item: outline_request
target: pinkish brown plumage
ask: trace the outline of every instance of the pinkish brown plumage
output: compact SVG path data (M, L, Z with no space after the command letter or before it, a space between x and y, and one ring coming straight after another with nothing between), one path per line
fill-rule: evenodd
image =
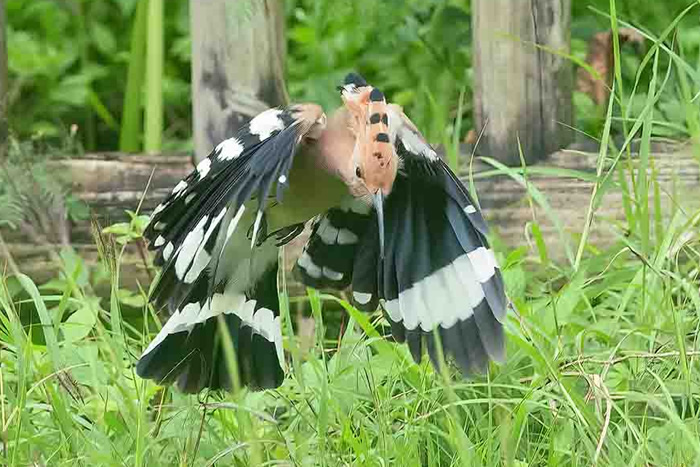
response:
M373 195L380 191L385 196L390 193L395 179L398 167L398 160L389 136L388 113L386 101L383 94L376 88L369 86L360 87L357 93L343 93L342 98L346 108L350 115L351 130L356 140L356 146L353 155L356 176L361 179L362 184L369 194Z

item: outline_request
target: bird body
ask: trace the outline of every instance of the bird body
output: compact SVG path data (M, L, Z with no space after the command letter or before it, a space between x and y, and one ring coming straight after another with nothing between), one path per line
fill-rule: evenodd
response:
M319 105L307 104L267 110L250 121L238 135L219 144L154 212L144 234L156 252L155 263L163 267L150 295L155 307L167 307L171 317L137 362L137 374L164 384L176 381L183 391L196 392L206 387L231 389L233 379L253 388L271 388L282 383L285 366L277 288L278 248L301 233L307 220L314 219L310 236L294 268L307 286L340 290L352 286L353 303L360 309L375 310L380 302L396 340L407 343L415 360L420 361L425 347L433 362L437 361L434 333L437 329L446 355L452 356L465 374L483 369L489 359L502 359L504 340L502 326L507 304L499 269L486 238L486 224L463 185L429 146L399 106L387 103L383 94L355 74L349 74L340 90L344 105L327 119ZM220 324L234 346L237 371L233 376L223 355Z
M267 211L268 223L272 225L272 230L307 221L319 213L324 212L331 207L338 205L347 194L347 187L338 176L333 174L324 165L320 155L321 149L315 145L304 145L300 149L291 168L289 176L289 188L282 203L271 203ZM326 176L318 176L322 173Z

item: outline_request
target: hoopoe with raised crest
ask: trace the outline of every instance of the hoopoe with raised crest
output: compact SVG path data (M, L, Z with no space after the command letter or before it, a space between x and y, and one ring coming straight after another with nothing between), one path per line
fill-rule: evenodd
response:
M163 267L150 296L155 308L167 307L170 318L137 361L137 374L163 384L176 383L183 392L198 392L204 388L231 389L232 381L217 326L223 321L234 345L239 382L253 389L278 387L283 381L285 364L277 286L278 249L301 233L307 221L314 219L311 234L294 268L306 286L342 290L351 287L354 306L369 312L381 307L397 342L406 342L415 361L420 362L425 351L437 365L436 330L445 356L451 356L465 375L484 369L489 360L504 360L504 334L502 324L508 307L500 270L487 240L487 225L465 187L434 151L399 106L387 103L383 93L352 72L339 89L344 104L327 119L322 109L313 103L266 110L247 123L236 136L222 142L188 175L154 211L144 234L155 254L155 264Z

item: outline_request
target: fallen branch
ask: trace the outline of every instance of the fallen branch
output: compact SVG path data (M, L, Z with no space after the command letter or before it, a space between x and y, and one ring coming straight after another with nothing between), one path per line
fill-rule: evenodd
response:
M598 359L590 357L583 357L560 366L560 371L574 366L578 366L587 363L597 364L609 366L613 365L632 359L657 359L676 358L680 357L683 353L676 351L671 352L653 353L631 352L613 359ZM700 351L689 351L685 353L686 357L700 356Z

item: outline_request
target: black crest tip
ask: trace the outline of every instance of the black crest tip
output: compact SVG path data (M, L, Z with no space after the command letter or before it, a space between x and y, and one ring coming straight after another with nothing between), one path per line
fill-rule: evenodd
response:
M384 95L379 89L375 88L373 88L371 92L369 97L372 102L380 102L384 100Z
M369 85L362 76L354 72L350 72L352 73L347 74L344 80L344 85L348 85L352 84L357 87L361 87Z

